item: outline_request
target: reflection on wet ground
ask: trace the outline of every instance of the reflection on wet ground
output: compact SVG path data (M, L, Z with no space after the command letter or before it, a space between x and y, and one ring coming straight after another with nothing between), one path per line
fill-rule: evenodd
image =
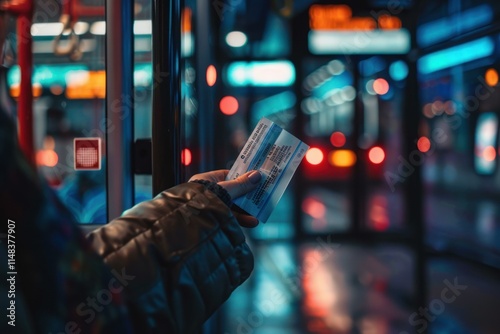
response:
M409 250L399 246L380 246L364 247L346 244L335 244L324 239L298 246L287 242L262 242L253 245L256 264L253 275L241 288L236 291L223 308L223 334L249 334L348 333L377 334L429 333L496 333L500 325L500 320L496 313L500 306L500 281L495 278L491 271L484 271L459 262L440 258L428 260L429 287L428 304L417 307L410 302L415 294L413 278L413 255Z

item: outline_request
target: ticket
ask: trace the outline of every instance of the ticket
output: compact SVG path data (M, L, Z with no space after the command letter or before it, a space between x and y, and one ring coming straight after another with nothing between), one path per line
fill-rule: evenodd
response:
M262 176L259 186L251 192L234 200L233 203L248 213L254 216L260 221L265 223L281 198L293 175L306 153L309 147L300 140L268 119L264 118L259 121L243 148L227 176L228 181L252 170L259 170Z

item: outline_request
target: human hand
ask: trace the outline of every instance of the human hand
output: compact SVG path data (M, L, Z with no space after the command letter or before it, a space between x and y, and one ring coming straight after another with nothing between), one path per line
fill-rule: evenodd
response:
M217 183L225 189L229 194L232 200L244 195L257 187L262 176L259 171L251 171L244 174L233 180L226 180L229 170L218 170L197 174L192 176L188 181L197 180L205 180ZM232 210L234 215L241 226L248 227L254 227L258 225L259 221L253 216L238 211Z

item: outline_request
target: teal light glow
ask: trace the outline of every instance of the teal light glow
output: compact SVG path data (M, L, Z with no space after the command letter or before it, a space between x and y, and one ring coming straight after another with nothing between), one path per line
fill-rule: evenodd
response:
M350 72L345 71L340 74L332 77L327 80L322 84L318 86L313 89L313 96L314 96L320 99L325 99L329 95L331 95L332 91L342 89L347 86L353 85L353 78Z
M66 86L66 74L71 71L84 71L88 69L86 65L45 65L43 66L35 66L33 70L32 81L34 83L40 84L44 87L49 87L55 85ZM9 71L7 77L7 82L9 86L15 85L20 83L20 69L18 65L14 65Z
M252 62L234 62L228 65L226 73L227 77L227 82L232 86L240 87L243 86L291 86L295 81L296 75L294 65L289 61L256 61Z
M55 85L66 87L68 74L76 72L88 71L88 67L85 65L51 65L35 66L33 70L32 82L42 85L42 87L49 87ZM149 63L140 63L135 66L134 75L134 84L137 86L149 86L152 82L152 65ZM9 87L20 83L20 69L18 65L10 67L7 77L7 83Z
M404 29L397 29L393 30L354 31L309 31L308 44L310 52L317 55L326 54L406 54L410 49L410 35L408 30Z
M493 21L493 11L490 5L484 4L441 19L426 23L420 26L417 31L417 42L420 47L426 47L448 39L454 36L485 26Z
M257 124L260 119L264 117L269 117L274 114L279 112L284 111L291 109L295 106L297 100L295 94L291 91L287 91L271 96L254 103L251 110L252 120L252 124Z
M396 81L400 81L405 79L408 75L409 71L407 64L403 61L402 60L398 60L391 64L389 68L389 73L392 79Z
M498 123L498 116L493 112L486 112L479 115L477 123L475 135L474 162L476 172L483 175L490 175L494 173L497 159L496 153L497 147ZM491 149L494 153L487 154L487 149Z
M421 74L427 74L465 63L468 62L490 56L494 50L494 41L489 37L484 37L479 39L453 47L426 55L418 60L418 69Z
M134 85L137 86L142 86L146 87L149 86L152 82L152 76L153 78L152 69L152 64L150 63L139 63L135 65L134 72Z

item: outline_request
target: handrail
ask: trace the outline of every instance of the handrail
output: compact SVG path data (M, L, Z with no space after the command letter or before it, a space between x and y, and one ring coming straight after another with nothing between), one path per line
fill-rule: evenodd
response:
M79 60L82 55L79 45L79 39L78 35L74 32L74 23L76 22L71 22L71 18L69 14L62 14L60 20L63 26L61 31L59 35L55 37L53 47L54 51L53 51L56 56L69 56L73 60ZM65 47L61 47L60 43L63 35L68 29L70 30L69 37L68 36L69 45Z
M33 102L32 79L33 58L32 53L32 37L30 32L32 21L34 4L32 0L11 0L0 4L1 9L17 16L17 36L18 62L21 74L20 89L20 93L18 101L18 109L17 113L19 129L18 137L21 149L30 163L35 164L35 154L33 130Z
M93 17L105 15L105 6L91 6L81 5L79 0L69 0L62 3L62 13L60 21L63 25L61 32L54 40L54 54L58 56L68 56L73 60L79 60L82 56L82 52L80 48L80 41L78 36L74 30L74 26L80 17L83 16ZM66 47L61 47L60 43L63 35L69 28L70 32L68 39L70 44Z

